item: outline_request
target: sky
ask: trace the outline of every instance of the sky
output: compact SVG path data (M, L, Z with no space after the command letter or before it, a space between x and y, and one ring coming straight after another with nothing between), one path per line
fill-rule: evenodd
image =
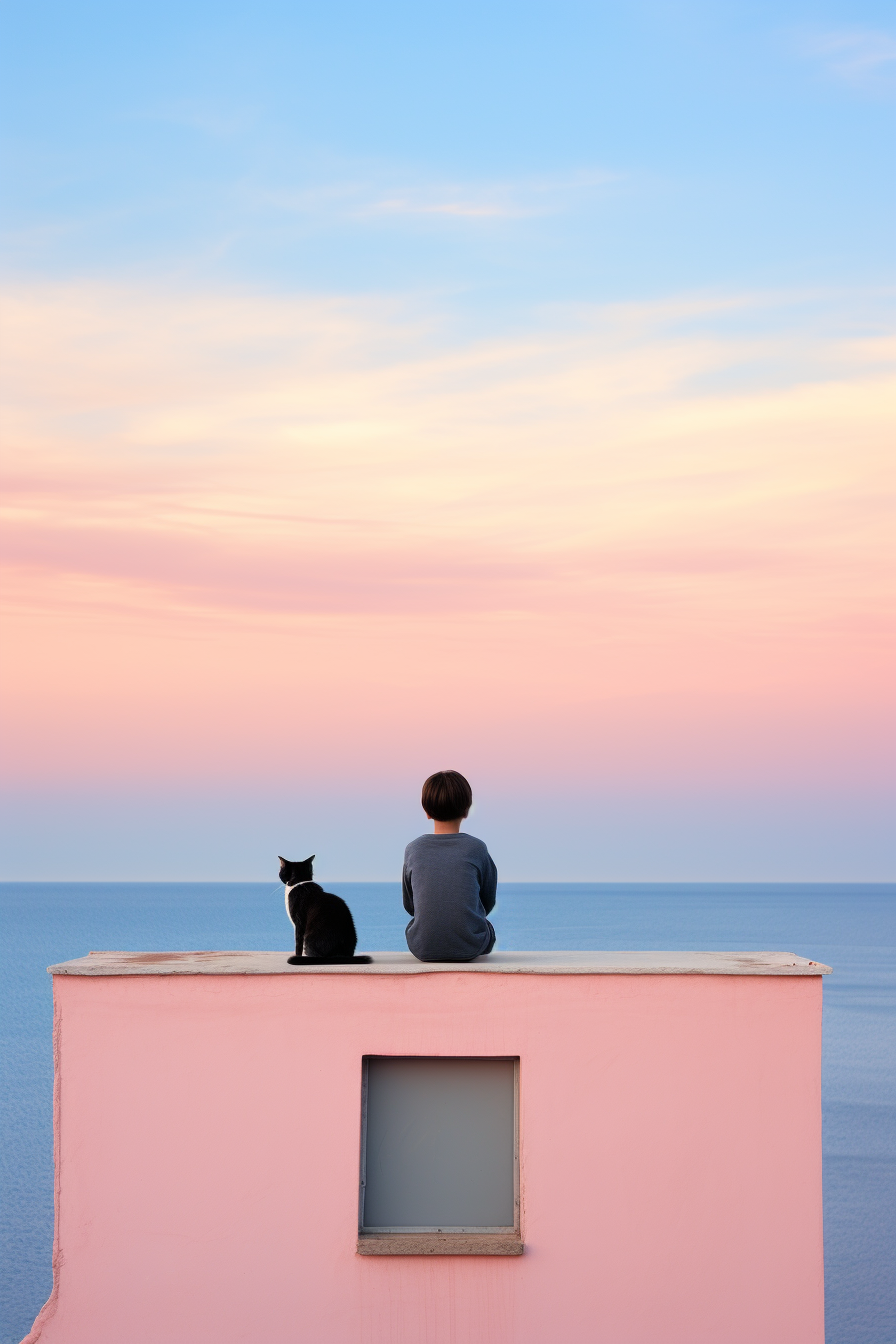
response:
M315 855L324 879L395 880L405 843L424 828L419 785L432 770L455 767L470 777L476 802L467 828L487 841L504 879L520 881L880 881L894 878L894 536L894 132L896 22L882 3L574 3L101 3L0 2L0 338L2 342L2 845L0 879L276 879L276 855Z

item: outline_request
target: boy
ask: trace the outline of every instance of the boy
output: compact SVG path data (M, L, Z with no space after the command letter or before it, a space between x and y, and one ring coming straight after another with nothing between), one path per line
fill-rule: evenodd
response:
M492 951L496 932L486 917L496 902L497 870L483 841L459 832L472 804L472 792L468 781L456 771L440 771L425 780L421 800L427 819L434 821L434 833L422 835L406 847L402 877L403 905L412 918L406 929L407 945L415 957L423 961L468 961Z

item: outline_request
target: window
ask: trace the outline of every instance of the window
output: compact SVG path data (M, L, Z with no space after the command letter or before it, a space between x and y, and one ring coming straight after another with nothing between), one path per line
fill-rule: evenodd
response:
M359 1253L368 1254L518 1254L522 1251L519 1216L518 1134L518 1060L505 1058L372 1056L365 1059L363 1077Z

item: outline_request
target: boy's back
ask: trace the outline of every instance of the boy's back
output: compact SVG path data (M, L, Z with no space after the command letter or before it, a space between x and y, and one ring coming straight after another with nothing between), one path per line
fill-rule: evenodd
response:
M413 917L406 930L407 943L412 953L422 961L468 961L491 950L494 943L494 931L486 916L494 907L496 898L497 871L484 842L467 834L458 832L454 834L424 834L413 841L406 847L402 880L403 906Z

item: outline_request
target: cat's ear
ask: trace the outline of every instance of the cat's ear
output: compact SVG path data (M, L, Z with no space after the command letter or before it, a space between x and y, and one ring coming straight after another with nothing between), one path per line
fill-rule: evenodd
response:
M307 858L304 862L304 863L308 864L312 863L313 859L317 856L313 854Z

